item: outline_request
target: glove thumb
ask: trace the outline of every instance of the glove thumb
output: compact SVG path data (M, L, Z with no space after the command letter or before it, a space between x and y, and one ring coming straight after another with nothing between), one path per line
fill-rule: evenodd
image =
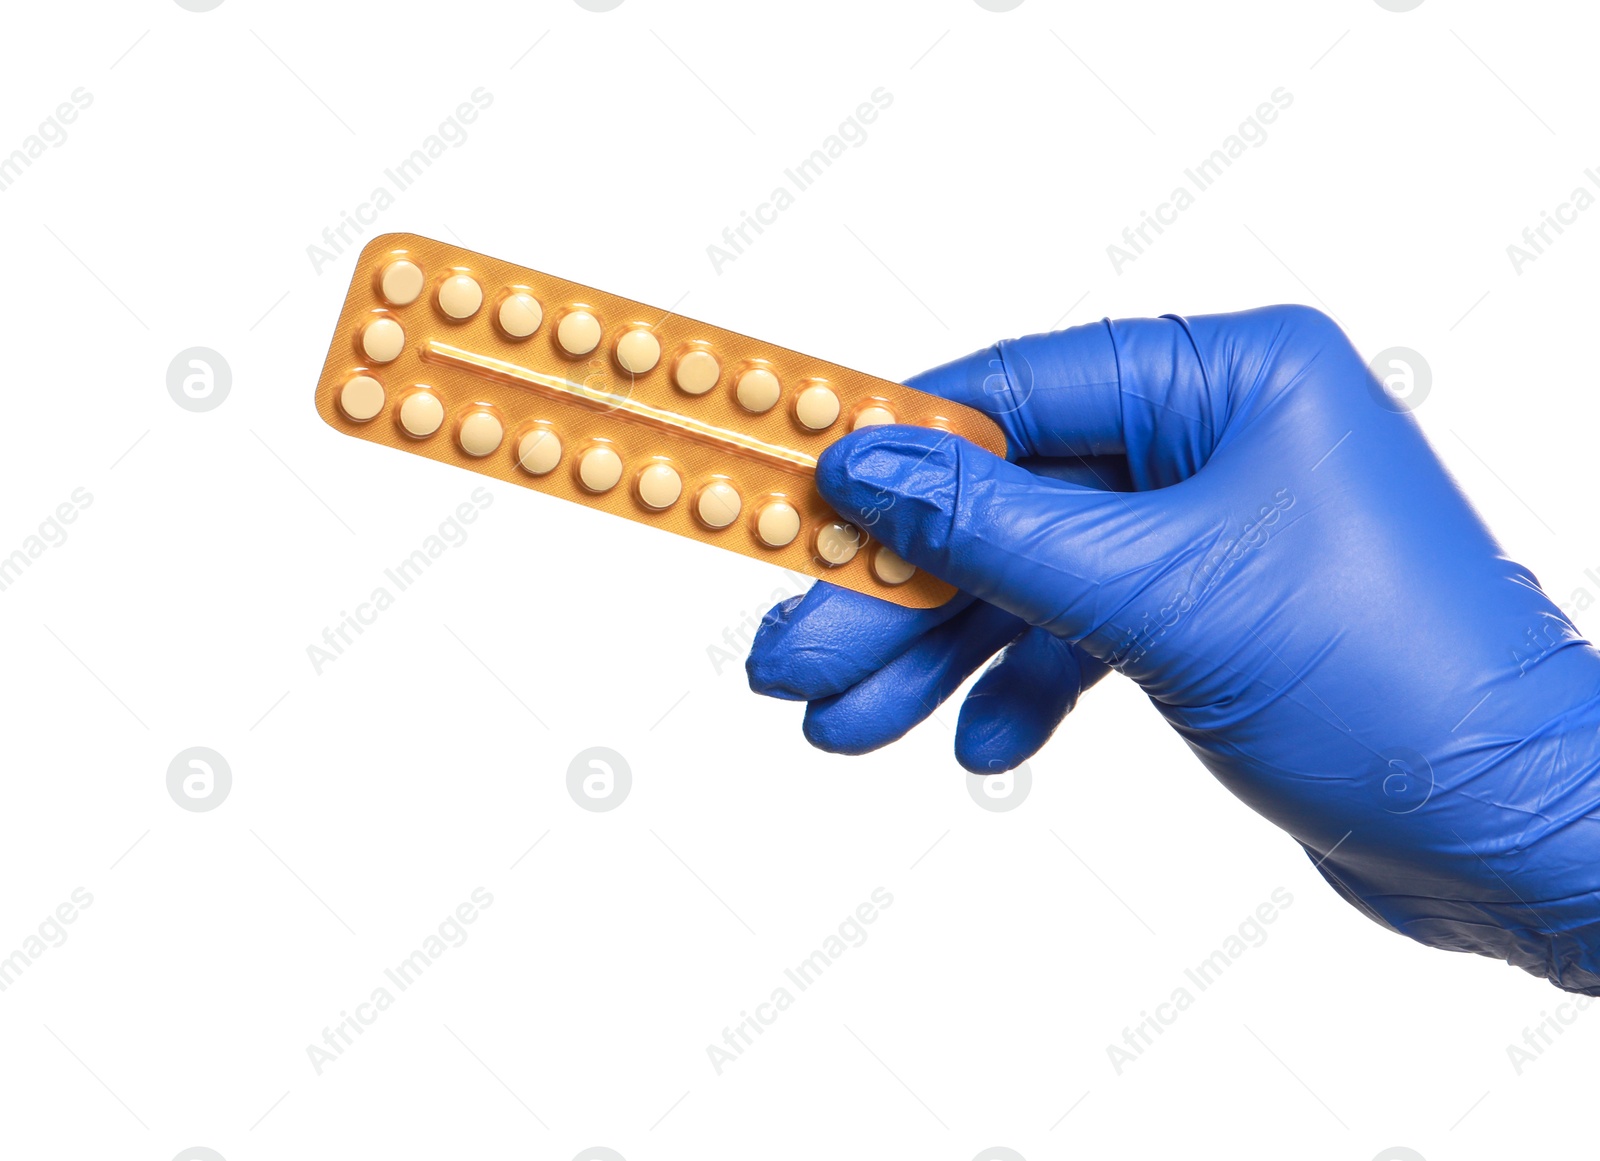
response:
M1096 634L1158 574L1168 539L1177 540L1150 494L1101 491L1030 472L950 433L927 428L893 425L868 428L843 437L820 456L816 476L819 490L841 515L912 564L1051 633L1075 642ZM1090 653L1114 652L1116 642L1107 640Z

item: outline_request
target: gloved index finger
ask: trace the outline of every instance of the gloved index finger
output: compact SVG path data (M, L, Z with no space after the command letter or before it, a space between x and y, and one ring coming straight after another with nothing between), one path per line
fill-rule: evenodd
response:
M810 700L839 694L894 660L928 632L945 623L973 603L971 595L959 593L944 605L921 610L905 607L819 581L802 597L783 601L763 617L745 666L753 692L790 700Z
M1335 322L1309 307L1282 305L1229 314L1107 321L1004 342L907 380L912 387L967 404L992 416L1007 433L1009 458L1123 455L1136 490L1167 486L1192 476L1206 463L1231 426L1270 412L1275 402L1304 380L1307 370L1324 359L1359 360Z
M1007 434L1007 459L1118 454L1124 451L1117 355L1108 323L1103 322L1005 341L907 379L906 385L975 408L993 418Z

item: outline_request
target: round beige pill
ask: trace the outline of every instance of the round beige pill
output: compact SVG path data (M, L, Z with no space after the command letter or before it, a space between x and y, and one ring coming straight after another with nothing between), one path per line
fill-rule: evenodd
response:
M716 481L701 489L696 501L696 512L701 521L711 529L720 529L728 527L738 518L742 505L742 500L737 490L730 484L724 481Z
M885 546L880 546L873 556L872 565L873 571L879 580L888 585L900 585L911 579L917 568Z
M519 465L533 475L544 475L551 471L559 464L562 453L562 442L554 432L546 428L536 428L523 435L519 441L517 453Z
M819 529L816 540L816 554L825 564L835 567L844 565L854 558L861 546L861 535L858 529L845 521L835 520L829 522Z
M801 392L796 401L796 416L802 425L811 430L823 430L836 421L840 411L840 402L836 394L826 386L814 385Z
M440 401L431 391L419 390L409 395L402 403L399 414L401 426L411 436L421 438L433 435L441 426L444 416L444 410Z
M862 409L855 417L852 424L852 430L859 430L866 427L896 423L896 417L893 411L884 406L874 405Z
M557 340L562 349L572 356L588 355L598 345L601 335L601 327L597 317L586 311L578 310L569 312L562 318L557 331Z
M747 410L756 413L763 413L771 409L778 401L780 394L780 384L778 378L769 370L757 367L747 370L740 375L736 385L736 395L740 404Z
M457 437L462 450L475 457L487 456L499 447L503 437L503 427L500 420L492 413L485 411L474 411L464 418L458 430Z
M681 495L682 481L678 472L668 464L656 463L646 468L638 477L637 489L640 500L648 507L655 510L661 510L672 506Z
M684 354L677 362L674 372L675 382L680 389L692 395L704 394L714 387L720 376L720 364L714 355L705 350L692 350Z
M508 337L515 339L525 338L535 333L541 324L543 316L542 307L538 300L531 295L519 292L506 297L499 306L497 318L500 328Z
M774 501L762 506L757 518L757 536L767 547L778 548L786 546L793 542L799 533L801 522L800 515L792 505L782 501Z
M590 492L600 493L612 489L621 478L623 469L622 460L616 451L605 445L595 445L586 450L579 459L578 470L580 484Z
M445 280L438 290L438 302L442 311L450 318L460 320L472 317L482 305L483 297L482 287L474 278L465 274L457 274Z
M616 347L616 360L623 370L635 375L647 373L658 364L661 354L660 342L649 329L638 328L626 332L619 340Z
M380 291L384 299L394 306L408 306L421 295L425 284L423 271L416 263L403 259L390 262L383 270L380 281Z
M368 359L379 364L391 362L403 352L405 338L404 331L400 324L392 318L382 317L370 321L364 328L361 337L362 349Z
M339 404L346 416L357 422L368 422L381 412L385 401L385 392L380 382L371 376L359 375L347 381L340 390Z

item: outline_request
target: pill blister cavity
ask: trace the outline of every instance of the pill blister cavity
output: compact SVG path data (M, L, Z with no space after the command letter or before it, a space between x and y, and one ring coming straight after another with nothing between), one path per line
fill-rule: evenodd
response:
M407 259L399 259L389 263L383 270L380 280L380 293L387 302L397 307L409 305L419 297L424 289L425 281L423 272L417 264Z
M707 350L695 349L686 352L680 356L674 369L674 381L681 390L692 395L700 395L710 391L719 380L721 368L716 356Z
M801 518L794 506L785 501L775 500L762 506L757 517L756 528L758 539L769 548L782 548L792 543L798 535L801 525Z
M587 448L579 458L578 471L580 484L587 490L594 493L602 493L610 490L620 481L623 469L622 461L616 450L606 445L598 444Z
M456 274L445 280L440 286L438 293L438 305L445 315L454 320L464 320L472 317L482 305L483 297L482 286L468 274Z
M899 585L908 582L916 572L916 567L903 559L886 546L879 546L873 554L872 567L875 576L884 583L890 585Z
M655 368L661 357L661 343L650 330L645 328L636 328L625 332L617 342L615 353L618 364L624 371L635 375L644 374Z
M817 558L830 567L839 567L851 561L860 549L862 540L861 534L855 526L840 520L826 522L819 530L816 537L815 547Z
M894 413L886 404L875 402L857 411L852 422L852 430L859 430L866 427L892 424L896 422L896 417Z
M533 295L522 292L517 292L509 295L502 301L497 312L497 320L502 332L512 339L524 339L534 334L542 323L543 315L542 306Z
M385 400L384 388L377 379L366 375L356 375L346 382L340 390L339 401L341 409L347 417L356 422L368 422L382 411Z
M379 317L368 322L361 332L361 344L363 352L370 361L381 364L391 362L401 354L404 348L405 334L400 324L393 318Z
M562 454L562 442L553 430L543 427L537 427L525 433L518 442L517 451L518 463L526 471L534 475L546 475L558 465Z
M563 316L557 330L557 340L563 351L572 356L586 356L595 349L601 338L601 326L597 318L590 312L581 309L570 311Z
M399 412L399 419L402 429L408 434L416 438L426 438L439 430L444 418L444 408L437 396L427 390L417 390L408 395L402 403Z
M814 431L824 430L836 421L840 412L840 400L832 389L821 384L806 387L798 396L795 405L795 416L804 427Z
M762 367L753 367L740 374L736 386L736 396L740 404L748 411L759 414L770 410L778 401L780 394L780 382L772 371Z
M487 456L499 447L503 437L503 425L497 416L487 410L474 410L464 417L457 431L458 441L463 451L475 457Z
M700 520L710 529L719 530L727 527L737 521L742 505L742 500L738 491L733 485L725 481L717 480L701 489L696 499L695 511Z
M669 463L657 462L646 467L637 478L637 491L640 501L653 510L661 510L671 507L680 497L682 490L681 476Z

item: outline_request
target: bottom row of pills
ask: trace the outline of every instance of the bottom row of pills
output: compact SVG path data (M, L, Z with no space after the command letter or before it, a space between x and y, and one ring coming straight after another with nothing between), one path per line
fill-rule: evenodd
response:
M626 467L616 448L606 443L589 443L577 454L575 468L578 483L587 491L598 495L620 484ZM725 479L713 479L698 490L692 500L694 516L714 532L735 524L744 508L738 488ZM654 511L663 511L678 503L683 491L682 476L671 463L656 458L635 475L634 492L641 504ZM770 496L757 510L752 526L758 539L769 548L785 548L799 536L802 524L800 512L785 499ZM514 450L518 465L533 476L545 476L561 464L564 448L560 437L547 426L535 426L521 435ZM443 425L446 411L435 393L419 386L403 397L396 416L403 431L420 440L435 435ZM480 408L467 413L456 428L457 445L470 456L485 457L500 448L505 429L497 414ZM849 563L859 552L865 539L855 526L837 519L824 523L816 532L813 548L818 559L833 568ZM347 381L340 391L339 405L346 415L358 422L368 422L381 413L387 399L382 384L372 376L358 375ZM884 584L897 585L910 580L917 570L887 547L876 546L870 563L875 576Z

